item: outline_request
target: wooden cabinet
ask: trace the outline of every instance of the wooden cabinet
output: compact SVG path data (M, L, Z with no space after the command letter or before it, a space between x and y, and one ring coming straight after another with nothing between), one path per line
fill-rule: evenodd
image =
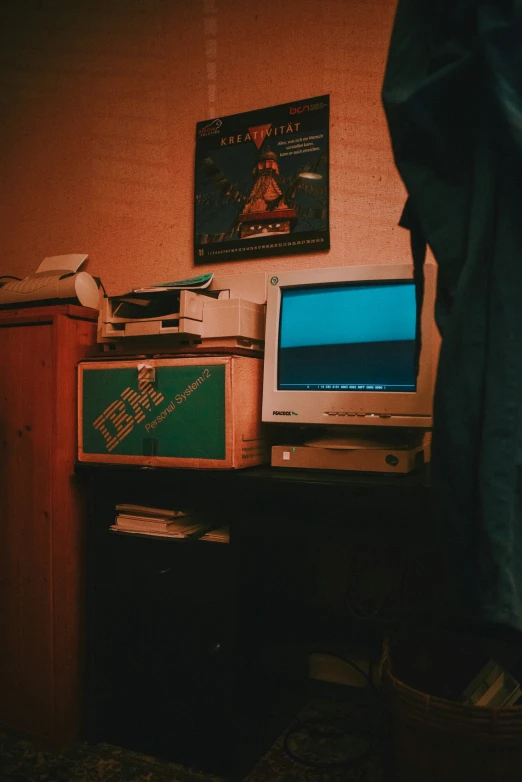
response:
M96 340L97 311L72 305L53 306L0 311L0 726L48 739L57 744L67 743L78 735L82 668L83 556L84 519L74 472L77 451L76 424L76 366Z

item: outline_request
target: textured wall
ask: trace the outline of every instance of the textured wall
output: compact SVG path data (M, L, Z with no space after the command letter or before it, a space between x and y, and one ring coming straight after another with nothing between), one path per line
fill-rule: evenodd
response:
M135 286L194 274L192 255L194 138L196 121L331 93L331 249L328 253L200 266L197 270L240 271L336 265L410 258L407 233L397 226L405 195L393 162L379 95L396 0L265 0L261 4L241 0L49 0L8 0L1 41L0 128L2 143L0 167L0 272L21 276L32 271L44 256L69 252L88 252L90 272L101 276L109 295L121 293Z

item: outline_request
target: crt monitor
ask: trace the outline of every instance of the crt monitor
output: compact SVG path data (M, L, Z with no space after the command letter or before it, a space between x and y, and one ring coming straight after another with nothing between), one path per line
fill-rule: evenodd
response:
M424 269L424 293L422 310L418 311L412 264L374 264L333 268L286 271L271 276L268 287L263 396L263 420L306 425L362 425L430 428L432 423L432 401L439 341L433 315L436 279L436 264L426 263Z

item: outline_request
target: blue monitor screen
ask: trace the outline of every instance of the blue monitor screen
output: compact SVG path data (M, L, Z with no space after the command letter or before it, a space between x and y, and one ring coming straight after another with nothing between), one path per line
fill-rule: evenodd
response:
M312 390L381 391L416 392L416 374L415 370L417 313L414 281L387 281L375 283L347 283L282 289L278 359L278 389L283 390Z

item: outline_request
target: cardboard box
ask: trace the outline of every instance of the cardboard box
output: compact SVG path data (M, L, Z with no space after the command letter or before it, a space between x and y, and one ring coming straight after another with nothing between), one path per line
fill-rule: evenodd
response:
M79 461L118 464L130 464L165 467L228 469L246 467L269 461L269 450L263 436L263 426L261 422L262 359L242 356L188 357L179 358L87 361L79 363L79 416Z

